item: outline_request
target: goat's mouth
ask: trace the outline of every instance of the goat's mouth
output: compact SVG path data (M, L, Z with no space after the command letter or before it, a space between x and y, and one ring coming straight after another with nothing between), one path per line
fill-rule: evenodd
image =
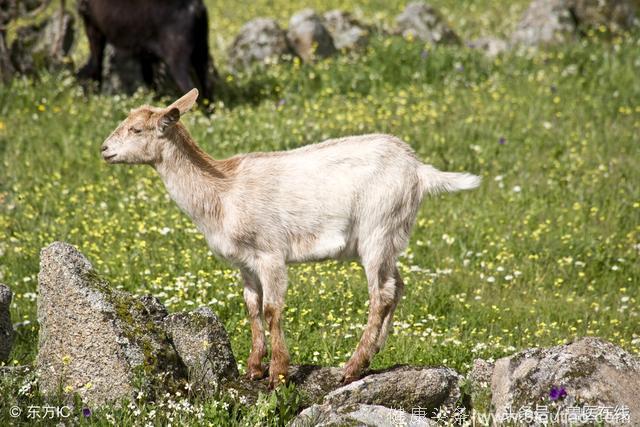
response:
M112 154L110 155L103 155L103 159L108 162L109 162L117 156L117 154Z

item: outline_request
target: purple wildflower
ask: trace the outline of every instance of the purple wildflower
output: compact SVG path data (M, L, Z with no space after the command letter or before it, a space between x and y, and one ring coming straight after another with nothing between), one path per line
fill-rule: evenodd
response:
M498 141L498 142L500 145L504 145L506 144L506 140L505 137L501 136Z
M429 55L429 52L426 50L422 50L421 54L420 55L421 58L423 59L427 59Z
M286 99L282 98L278 101L278 107L284 106L283 105L286 103Z
M562 387L559 387L553 386L550 391L549 396L550 400L555 401L562 399L567 396L566 390Z
M462 65L457 65L455 68L456 71L459 72L463 72L464 70L464 66Z
M91 410L88 408L83 408L82 413L84 417L90 417L92 414Z

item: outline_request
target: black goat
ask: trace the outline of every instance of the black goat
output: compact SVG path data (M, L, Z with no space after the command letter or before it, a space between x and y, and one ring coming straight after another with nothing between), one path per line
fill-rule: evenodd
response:
M153 81L153 64L159 60L165 62L171 75L182 92L186 92L197 86L206 98L211 99L211 90L208 74L210 60L208 41L208 14L202 0L78 0L78 11L83 20L90 47L90 60L78 73L79 78L89 78L101 83L104 49L107 42L118 48L135 54L141 61L143 78L147 84L151 85ZM197 82L192 78L192 70L195 75Z

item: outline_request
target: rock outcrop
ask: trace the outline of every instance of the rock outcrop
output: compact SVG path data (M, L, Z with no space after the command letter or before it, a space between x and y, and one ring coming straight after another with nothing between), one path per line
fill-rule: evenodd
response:
M161 326L154 318L158 313L158 302L150 298L142 299L114 288L107 282L99 278L89 261L71 245L56 242L42 250L41 257L38 290L39 349L37 363L40 391L46 395L53 395L62 390L68 394L77 393L89 404L98 405L132 396L134 392L141 391L152 398L156 392L170 389L186 379L186 370Z
M591 406L602 408L625 408L633 426L640 421L640 360L617 346L597 338L584 338L569 344L548 348L528 349L514 355L497 360L494 365L480 361L476 362L470 377L473 388L480 388L484 382L490 389L490 405L496 417L509 416L510 412L527 405L552 405L553 411L568 414L569 408ZM599 422L615 423L616 420L606 419L607 414L601 413L602 420L589 420L593 425ZM616 423L622 423L623 419L618 418Z
M9 287L3 284L0 284L0 362L7 361L9 357L12 348L14 337L14 332L10 314L10 308L12 297L12 293Z
M396 26L393 32L407 38L416 38L424 42L428 42L434 44L459 44L460 40L458 36L444 20L441 15L436 9L424 2L420 1L416 1L407 5L403 12L396 17Z
M177 352L189 371L189 377L193 385L199 390L205 393L217 391L222 383L227 380L235 379L239 376L236 362L231 349L231 345L226 331L222 323L214 313L206 306L190 312L184 312L172 314L163 319L165 329Z
M312 9L305 9L296 13L291 17L287 34L287 38L291 47L294 51L303 61L308 62L318 58L324 58L336 53L336 48L332 36L324 25L319 15Z
M233 69L238 70L247 68L255 63L268 63L277 61L281 56L292 53L286 37L286 32L282 29L274 19L266 18L256 18L246 23L240 30L234 41L228 50L229 63Z

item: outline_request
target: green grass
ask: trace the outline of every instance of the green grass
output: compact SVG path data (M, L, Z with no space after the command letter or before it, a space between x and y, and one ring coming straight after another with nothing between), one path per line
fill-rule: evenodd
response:
M497 358L523 348L558 344L586 335L600 336L636 354L640 353L639 285L640 279L640 140L640 38L634 34L604 42L595 38L573 45L491 60L465 48L434 48L392 37L377 37L362 55L344 55L309 66L289 62L247 75L225 76L214 116L198 111L183 118L194 137L212 156L222 158L242 151L289 149L331 137L383 131L407 140L423 160L443 169L481 174L484 182L477 191L431 198L423 203L408 251L400 259L407 292L397 312L394 333L372 366L378 368L400 363L446 365L466 373L475 358ZM36 286L40 248L58 239L75 244L114 285L139 294L154 293L174 312L208 304L225 322L242 371L251 344L238 273L214 258L188 218L169 200L157 175L148 167L107 166L99 157L99 145L130 109L143 103L167 104L142 90L132 97L85 96L70 74L43 74L37 79L18 79L0 89L0 280L14 289L13 320L32 323L19 329L10 365L32 364L37 350ZM290 267L285 329L293 363L342 364L357 344L366 316L367 285L362 270L357 264L331 262ZM148 402L96 413L89 419L93 424L130 423L172 417L174 422L250 424L281 423L291 415L276 415L284 406L279 399L266 397L260 406L226 408L216 400L198 401L191 413ZM447 9L451 21L465 37L510 30L522 7L510 10L504 23L495 2L467 1ZM269 14L273 2L261 2L252 9L211 7L212 22L225 27L225 43L246 18ZM22 383L0 378L0 401L24 405L42 401L33 390L17 393ZM401 7L375 1L363 8L364 14L389 22ZM275 14L285 26L289 5ZM10 420L2 404L0 420Z

